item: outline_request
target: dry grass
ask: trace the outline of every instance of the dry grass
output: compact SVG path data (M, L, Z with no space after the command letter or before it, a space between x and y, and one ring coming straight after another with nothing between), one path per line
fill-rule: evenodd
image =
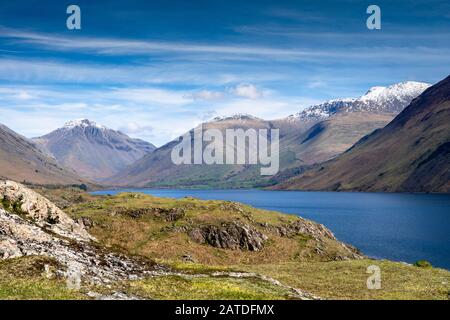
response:
M400 263L383 260L354 260L350 261L326 262L287 263L245 266L238 267L248 271L254 271L274 277L286 284L303 289L327 299L433 299L449 300L450 291L450 272L440 269L426 269ZM367 290L366 280L371 275L366 272L368 265L378 265L381 270L381 290Z

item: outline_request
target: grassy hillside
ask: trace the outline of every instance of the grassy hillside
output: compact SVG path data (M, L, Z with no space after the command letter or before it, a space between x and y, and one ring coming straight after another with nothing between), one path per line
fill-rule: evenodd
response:
M76 219L83 219L91 234L96 236L100 244L114 250L148 257L167 267L173 274L134 281L115 283L109 287L94 287L84 284L80 292L67 291L60 280L43 278L43 263L36 263L42 270L23 278L18 270L29 269L26 264L29 259L42 259L29 257L6 261L0 264L0 274L8 274L9 278L0 280L8 283L1 298L93 298L85 294L90 291L110 297L117 292L142 298L163 299L290 299L299 298L292 292L293 287L325 299L449 299L450 287L450 272L433 268L421 268L406 264L382 260L356 259L337 241L323 236L316 237L304 235L281 236L273 229L297 221L295 216L260 210L236 203L220 201L203 201L191 198L177 200L158 198L141 194L123 194L115 196L93 196L77 192L73 194L68 190L40 190L47 196L66 205L66 212ZM245 224L269 236L261 250L255 251L214 247L208 243L198 244L189 235L189 226L212 225L219 226L236 221ZM368 265L376 265L381 268L382 290L368 290L366 286L367 275L366 270ZM279 280L282 286L264 280L258 276L230 276L230 272L241 273L253 273ZM22 289L34 285L32 292ZM315 228L319 225L311 223Z
M346 259L352 257L352 251L334 239L319 233L323 227L312 222L302 220L295 216L261 210L237 203L221 201L205 201L189 198L179 200L159 198L141 194L126 193L111 197L103 197L96 200L74 205L65 211L76 219L87 219L92 226L89 231L103 243L112 247L117 247L133 254L143 255L152 258L173 261L182 261L184 256L189 256L193 261L204 264L221 265L256 263L267 263L273 261L298 261ZM231 250L197 243L190 234L199 227L207 228L211 226L224 229L231 223L238 223L251 230L262 233L268 237L262 250ZM300 232L285 236L281 235L278 229L285 228L298 221L311 229L310 234ZM158 211L183 214L175 220L169 221L162 216L154 213Z

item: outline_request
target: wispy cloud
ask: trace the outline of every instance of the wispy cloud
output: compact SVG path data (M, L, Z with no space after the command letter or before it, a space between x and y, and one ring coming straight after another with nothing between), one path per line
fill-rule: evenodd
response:
M311 55L311 52L293 49L281 49L269 47L234 45L220 45L196 43L166 42L123 39L117 39L111 38L64 36L33 32L24 31L2 27L0 30L0 37L5 38L9 38L13 43L20 44L30 44L54 50L78 50L87 52L107 55L120 54L148 54L162 52L170 52L179 54L190 53L203 53L224 54L236 56L244 55L261 56L294 56L298 57Z
M267 58L273 58L290 61L317 61L325 58L340 59L395 59L407 57L409 60L432 59L442 58L443 54L450 54L450 48L444 50L417 44L414 48L414 52L411 52L411 46L403 47L386 45L372 46L354 46L350 48L341 48L337 47L333 50L318 48L307 48L301 45L285 47L281 46L258 46L240 45L188 43L176 42L162 42L147 40L117 39L113 38L66 36L24 31L7 28L0 28L0 38L8 39L14 44L31 45L50 50L83 52L102 55L149 55L161 53L169 53L173 55L197 54L208 55L212 54L215 60L220 59L245 60L251 57L256 59ZM264 31L261 26L253 27L245 26L235 29L240 32L271 33L275 35L290 35L289 31L284 27L279 30L268 29ZM306 33L297 31L290 34L297 36L322 37L333 38L342 37L354 41L354 35L346 33L341 35L337 33ZM356 34L368 41L378 38L377 34L368 38L367 34L360 33ZM391 37L401 39L403 35L387 34L381 34L380 38ZM440 34L438 39L443 39L445 35ZM426 38L431 35L420 33Z
M216 100L220 99L224 97L224 93L223 92L207 90L201 90L186 95L186 97L189 97L195 100Z

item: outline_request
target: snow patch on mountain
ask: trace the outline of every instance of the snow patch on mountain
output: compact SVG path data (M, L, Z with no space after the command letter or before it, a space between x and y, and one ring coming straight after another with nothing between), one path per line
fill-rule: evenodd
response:
M238 120L242 121L251 120L260 120L260 119L256 117L246 113L239 113L237 114L225 116L217 116L213 118L210 122L216 122L232 120Z
M321 104L308 107L301 112L290 116L286 119L293 121L299 120L309 122L314 122L321 121L337 113L352 112L387 113L392 113L396 114L400 112L425 90L430 87L430 84L420 82L406 81L386 87L380 86L372 87L363 95L358 98L350 98L330 100Z
M80 119L78 119L66 122L63 127L63 128L68 129L72 129L78 127L85 128L90 127L94 127L100 129L107 129L107 128L103 126L98 124L95 122L88 119L82 118Z

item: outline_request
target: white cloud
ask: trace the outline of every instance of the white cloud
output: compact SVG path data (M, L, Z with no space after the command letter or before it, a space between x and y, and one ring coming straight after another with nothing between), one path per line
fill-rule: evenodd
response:
M144 125L140 123L132 121L133 122L128 122L124 125L120 127L119 128L118 130L130 135L149 135L153 133L154 129L152 126L148 125Z
M307 101L297 98L276 97L272 95L263 97L251 90L243 91L255 100L233 95L227 95L223 91L224 97L211 103L207 103L187 97L188 92L184 91L149 87L145 88L75 88L44 86L18 86L12 89L10 86L0 87L0 95L4 98L0 103L1 122L27 137L34 137L43 135L61 126L67 121L79 118L87 118L113 129L120 130L135 138L140 138L158 145L164 144L181 135L193 127L218 115L227 115L239 113L248 113L266 119L272 119L286 116L299 111L302 102ZM16 93L26 92L39 99L22 100Z
M185 92L183 92L172 90L167 90L155 88L127 88L125 89L116 89L112 91L112 96L121 100L126 100L141 104L151 104L158 103L164 105L178 105L187 104L193 100L187 96Z
M252 84L240 84L230 90L233 94L239 97L241 97L249 99L256 99L261 97L264 96L264 92L259 90Z
M187 95L187 97L189 97L195 100L215 100L223 98L224 96L223 92L206 90L202 90Z

